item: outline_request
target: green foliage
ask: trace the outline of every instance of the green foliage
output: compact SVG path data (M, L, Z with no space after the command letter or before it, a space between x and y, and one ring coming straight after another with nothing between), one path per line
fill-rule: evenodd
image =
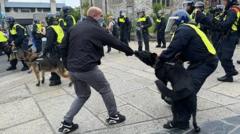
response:
M90 7L90 5L88 1L87 1L83 3L82 6L83 15L86 16L87 15L87 11Z
M160 3L155 3L152 5L153 11L153 13L157 14L159 10L163 9L165 7Z
M71 15L73 15L77 21L78 19L79 21L80 15L80 7L77 7L73 9L71 13Z

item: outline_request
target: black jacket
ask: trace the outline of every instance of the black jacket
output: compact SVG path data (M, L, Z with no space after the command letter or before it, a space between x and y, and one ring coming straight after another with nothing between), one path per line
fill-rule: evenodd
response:
M100 26L97 21L90 17L87 17L87 19L75 26L71 28L67 34L65 39L63 43L67 51L67 55L65 52L64 56L67 56L67 67L69 71L74 72L84 72L92 70L93 68L101 63L101 59L104 54L103 46L108 45L120 51L124 51L127 55L131 55L133 54L133 50L123 43L118 40L101 27Z
M55 53L55 49L57 44L57 35L53 28L49 27L48 27L46 31L46 35L47 39L46 46L44 52L44 54L48 53L52 54Z
M166 50L162 52L159 58L160 61L165 62L172 61L175 57L177 54L181 53L182 58L183 57L185 61L189 61L192 63L201 62L212 56L211 53L209 53L205 45L198 34L191 27L186 25L181 25L176 31L172 41L171 42L169 46Z
M160 33L160 32L163 33L165 32L166 25L166 21L165 17L159 17L158 19L162 21L160 22L156 22L155 30L153 31L157 32L156 31Z
M11 35L9 30L9 42L10 44L13 40L14 42L17 48L18 47L22 47L22 45L25 39L26 39L25 31L26 30L20 27L21 26L16 26L16 28L17 34L15 35Z

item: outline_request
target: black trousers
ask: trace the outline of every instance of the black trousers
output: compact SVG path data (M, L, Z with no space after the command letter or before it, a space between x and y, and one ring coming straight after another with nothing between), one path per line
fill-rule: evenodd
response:
M195 91L196 92L192 95L184 99L173 103L172 107L173 117L174 117L173 120L174 124L180 127L183 126L189 125L189 121L193 112L196 112L197 104L197 99L196 95L201 88L207 78L216 70L218 63L218 59L216 58L210 58L212 59L208 60L204 63L197 66L193 67L190 65L188 69L187 69L190 74L192 78L193 84L193 88Z
M148 52L150 51L149 46L149 34L146 32L137 31L136 35L137 33L138 45L138 51L142 51L143 49L143 41L145 46L145 51L149 51Z
M231 33L233 34L230 34L222 39L219 43L217 52L222 66L226 74L226 75L231 76L232 76L232 73L236 70L234 64L233 66L233 61L232 59L236 46L238 42L238 35L235 33Z
M128 38L129 34L128 31L124 30L120 30L120 41L121 41L128 45L129 46L128 42L129 40L128 41L129 36Z
M159 46L161 46L162 43L164 47L165 45L166 47L165 34L164 32L163 32L157 32L157 41Z

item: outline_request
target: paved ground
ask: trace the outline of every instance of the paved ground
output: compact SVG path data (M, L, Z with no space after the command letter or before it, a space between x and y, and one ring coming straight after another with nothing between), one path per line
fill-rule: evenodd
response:
M126 57L121 53L114 51L110 54L106 54L106 57L103 59L101 67L110 83L116 97L118 107L121 112L128 117L125 123L115 126L106 126L105 121L107 116L105 107L101 98L93 89L92 95L87 103L77 116L74 121L80 125L80 129L75 134L81 133L96 134L134 134L151 133L155 134L178 133L192 133L190 132L185 132L167 131L162 128L163 123L172 118L171 117L170 107L161 100L161 96L157 90L154 84L155 77L152 69L139 61L134 57ZM68 80L63 80L63 85L56 87L49 87L48 82L40 87L35 87L36 81L34 76L25 72L16 71L12 72L4 72L8 65L5 57L0 57L0 134L52 134L57 133L56 131L63 116L68 109L75 96L73 89L68 87ZM234 134L240 134L240 116L238 116L240 112L240 75L235 78L235 83L219 83L215 78L224 74L220 66L216 71L207 81L198 95L198 114L197 118L202 127L202 134L225 134L231 132ZM238 49L235 55L234 59L240 58L240 49ZM161 51L154 48L155 44L152 44L152 49L158 53ZM131 46L136 49L136 43L132 43ZM237 68L240 72L240 64ZM22 65L19 65L19 70Z

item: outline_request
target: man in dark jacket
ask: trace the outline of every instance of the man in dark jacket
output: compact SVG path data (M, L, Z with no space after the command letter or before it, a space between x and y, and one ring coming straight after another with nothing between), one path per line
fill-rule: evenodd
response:
M141 51L142 51L143 41L145 45L145 51L149 51L149 34L148 27L149 29L152 25L152 23L150 17L145 15L145 11L143 10L139 12L138 11L138 16L139 18L137 20L137 27L136 31L137 30L136 32L138 41L138 50Z
M127 56L133 55L134 51L124 43L118 40L101 27L99 23L101 23L103 19L101 9L96 7L90 7L87 13L88 18L82 22L70 29L66 36L65 41L65 47L67 51L64 56L67 56L67 67L74 84L75 90L77 97L71 105L70 109L64 117L64 121L58 131L67 133L76 130L78 127L78 125L72 122L74 117L80 110L84 104L90 96L91 92L90 87L92 87L100 93L107 108L109 116L110 117L106 120L108 124L116 124L125 121L125 117L119 113L117 109L116 104L113 93L108 82L105 77L103 73L98 67L101 63L101 59L104 54L103 47L104 45L108 45L120 51L125 52Z

